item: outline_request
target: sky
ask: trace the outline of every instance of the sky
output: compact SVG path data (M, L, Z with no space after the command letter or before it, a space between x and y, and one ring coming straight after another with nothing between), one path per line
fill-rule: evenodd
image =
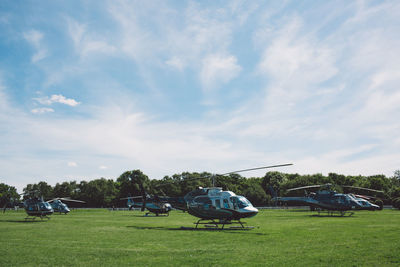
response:
M185 171L222 173L248 168L287 163L295 165L275 170L290 173L310 174L331 172L349 175L392 175L400 166L400 1L99 1L34 1L2 0L0 4L0 182L16 187L20 193L27 184L45 181L52 186L65 181L87 181L101 178L114 179L127 170L139 169L153 180ZM266 169L242 175L262 177Z

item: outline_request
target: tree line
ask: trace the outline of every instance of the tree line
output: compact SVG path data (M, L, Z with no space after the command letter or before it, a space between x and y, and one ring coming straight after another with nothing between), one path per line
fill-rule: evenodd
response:
M186 172L165 177L161 180L151 179L139 170L123 172L116 180L103 178L87 181L66 181L52 186L43 181L33 184L28 184L23 190L22 200L28 198L33 195L42 196L44 200L48 200L59 197L69 197L83 201L87 204L70 203L71 206L77 205L85 207L122 207L126 204L121 198L142 195L137 182L141 181L147 193L175 197L182 196L200 186L205 187L212 187L211 173ZM400 203L400 170L397 170L391 178L384 175L362 176L349 176L333 173L327 175L317 174L308 175L290 174L274 171L267 172L263 177L255 177L247 178L237 174L232 174L224 176L215 175L215 186L232 191L239 195L245 196L256 206L272 205L271 199L274 195L285 196L290 195L285 191L290 188L311 185L321 185L329 183L334 184L337 192L343 192L343 186L349 186L360 187L383 191L383 193L369 192L359 189L353 189L353 193L373 196L382 200L385 204ZM20 200L20 196L14 187L0 183L0 205L3 206L9 199ZM301 191L291 191L291 195L300 195L305 193Z

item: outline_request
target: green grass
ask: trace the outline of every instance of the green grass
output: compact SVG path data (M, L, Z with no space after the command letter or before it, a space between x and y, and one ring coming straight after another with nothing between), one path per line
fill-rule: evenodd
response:
M54 214L50 220L25 222L25 212L8 211L0 216L0 266L242 266L400 266L400 210L387 210L376 212L361 211L350 217L315 217L309 211L283 210L262 210L256 217L245 220L256 228L252 230L228 230L218 231L200 230L196 231L181 230L181 226L192 227L197 218L178 211L173 211L169 217L142 217L143 213L136 211L76 210L67 215Z

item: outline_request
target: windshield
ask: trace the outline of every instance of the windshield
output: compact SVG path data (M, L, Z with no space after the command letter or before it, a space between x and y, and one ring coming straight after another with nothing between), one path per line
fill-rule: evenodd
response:
M242 196L238 196L238 204L239 208L252 207L252 205L246 198Z
M43 210L47 210L51 209L51 207L49 203L45 202L40 202L42 203L39 203L40 208Z
M356 203L356 199L351 195L346 195L346 198L351 201L355 201Z

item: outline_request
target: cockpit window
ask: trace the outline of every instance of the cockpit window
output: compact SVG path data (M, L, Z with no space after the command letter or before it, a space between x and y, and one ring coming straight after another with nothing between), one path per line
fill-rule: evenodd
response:
M233 197L235 198L235 201L240 209L243 208L248 207L252 207L252 204L244 197L242 196Z

